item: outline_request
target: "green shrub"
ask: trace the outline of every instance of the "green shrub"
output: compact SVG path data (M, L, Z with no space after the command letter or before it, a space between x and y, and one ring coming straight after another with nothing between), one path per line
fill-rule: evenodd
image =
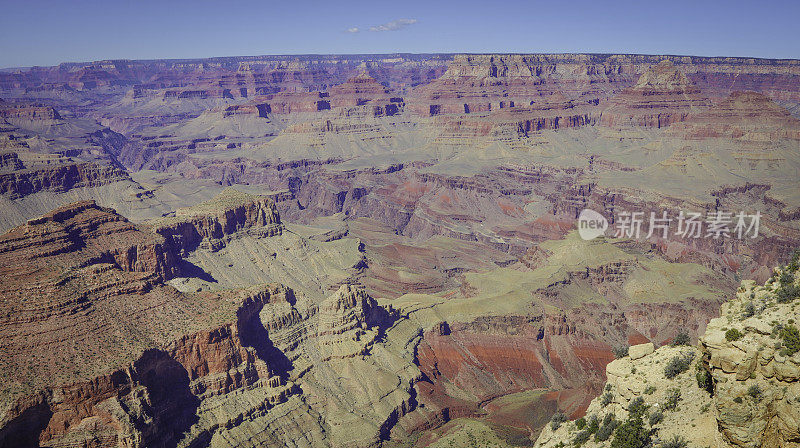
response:
M644 390L644 394L650 395L654 393L656 391L656 387L652 385L650 385Z
M674 346L681 346L690 345L691 339L687 331L681 330L676 334L672 344Z
M754 316L756 312L756 308L753 302L748 302L745 306L743 310L742 317L744 318L748 318Z
M787 284L780 287L776 292L776 299L778 303L788 303L800 298L800 286L792 284Z
M586 442L588 441L591 436L591 433L586 429L585 429L578 432L573 440L573 445L577 447L581 446L582 445Z
M796 326L789 324L780 329L779 335L783 343L783 347L781 350L781 355L786 356L791 356L800 350L800 332Z
M617 420L615 419L614 414L608 414L604 417L603 421L595 435L595 442L602 442L608 440L615 430L619 424Z
M650 432L646 429L641 417L634 417L627 420L616 429L614 433L614 438L611 444L611 448L643 448L648 446L651 442Z
M594 434L598 431L600 422L596 415L592 415L589 420L587 426L587 430L588 430L590 434Z
M582 417L576 420L576 426L578 430L583 430L586 425L586 419L583 417Z
M612 348L612 351L616 359L620 359L625 357L628 356L629 350L629 346L618 346Z
M628 404L627 410L631 416L636 417L636 416L640 417L645 414L649 406L644 403L644 399L641 397L636 397Z
M743 402L742 397L735 397L733 400L735 403L740 404Z
M794 278L792 274L787 271L789 270L783 270L779 277L779 283L784 286L790 285L794 282Z
M794 251L792 258L790 262L787 267L787 269L791 272L796 272L800 266L800 249Z
M725 334L725 337L727 341L735 341L740 339L743 335L738 329L732 328L733 329L728 329Z
M762 398L763 394L761 388L756 384L752 385L748 388L747 394L756 401L760 401Z
M611 392L607 392L602 396L601 401L601 405L603 408L610 404L613 400L614 396Z
M688 354L677 355L671 359L665 368L664 374L666 378L671 379L683 372L687 371L693 358L693 354L686 353Z
M650 414L649 421L649 423L651 427L659 423L663 420L663 415L662 411L658 410Z
M702 362L698 362L696 366L696 378L698 387L702 390L706 391L711 395L713 395L713 380L710 372L703 366Z
M567 419L566 415L562 412L559 411L554 414L551 419L551 429L554 431L558 429Z
M682 436L675 435L673 438L660 444L660 448L687 448L688 443Z
M667 394L663 408L665 410L669 410L671 411L677 409L677 405L681 398L681 393L679 389L670 389Z

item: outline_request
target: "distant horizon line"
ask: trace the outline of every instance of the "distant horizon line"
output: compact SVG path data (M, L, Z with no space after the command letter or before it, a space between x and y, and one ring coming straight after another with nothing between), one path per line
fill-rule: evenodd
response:
M207 61L231 59L282 57L349 57L380 56L439 56L452 57L458 55L477 56L492 55L525 56L565 56L569 55L582 56L607 56L665 57L676 58L721 59L768 61L789 63L793 62L800 63L800 58L773 58L754 56L735 56L717 55L713 56L685 54L653 53L599 52L418 52L391 52L389 53L283 53L248 55L211 56L203 57L149 58L110 58L81 61L65 61L52 65L38 65L7 67L0 67L0 71L22 70L40 68L51 68L66 65L94 64L104 62L147 62L166 61L170 62Z

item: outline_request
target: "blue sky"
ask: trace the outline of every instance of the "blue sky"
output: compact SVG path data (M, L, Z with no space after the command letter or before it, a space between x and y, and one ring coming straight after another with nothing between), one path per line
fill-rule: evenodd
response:
M95 0L0 0L0 67L55 65L61 62L124 58L130 59L183 58L264 54L438 52L575 52L673 54L800 58L799 2L795 0L727 1L705 0L676 0L661 2L597 0L549 1L440 1L432 0L384 1L232 0L224 2L176 0L101 1Z

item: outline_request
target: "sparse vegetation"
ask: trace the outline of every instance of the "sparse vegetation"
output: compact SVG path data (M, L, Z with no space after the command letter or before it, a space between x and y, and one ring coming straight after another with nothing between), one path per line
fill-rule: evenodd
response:
M794 252L791 260L787 267L787 270L791 272L796 272L800 266L800 249L798 249L794 251Z
M748 389L747 394L756 401L760 401L763 397L763 393L761 389L757 384L752 384Z
M551 429L554 431L558 429L567 419L566 415L562 412L559 411L554 414L551 419Z
M649 424L651 427L663 421L663 412L659 410L658 410L651 413L649 419Z
M656 390L656 387L652 385L650 385L644 390L644 394L649 395L653 394Z
M700 360L696 366L696 376L697 384L699 388L706 391L711 395L713 395L713 380L711 374L704 366Z
M643 448L648 446L651 442L650 432L646 429L641 415L628 418L625 422L618 427L614 433L614 438L611 444L611 448Z
M578 432L573 440L573 445L577 447L581 446L582 445L586 442L588 441L591 436L591 433L586 429L584 429Z
M672 346L681 346L690 345L691 341L689 334L684 330L680 330L676 335L673 341Z
M605 408L607 406L612 402L614 397L612 393L611 392L607 392L602 396L601 401L601 406Z
M648 410L649 406L644 403L644 399L641 397L636 397L628 404L627 410L631 416L636 416L640 417L644 415Z
M582 418L577 419L575 423L578 430L583 430L586 425L586 420L584 417L580 417Z
M756 313L756 308L753 302L748 302L744 307L742 314L742 317L745 319L754 316Z
M725 336L726 340L730 342L735 341L740 339L743 335L738 329L732 328L733 329L728 329L725 334Z
M687 448L688 442L681 436L675 435L673 438L660 444L660 448Z
M588 430L590 434L594 434L598 431L600 422L596 415L592 415L589 420L587 426L587 430Z
M669 390L665 399L665 402L662 409L671 411L676 410L679 402L681 398L681 391L676 388Z
M795 325L790 324L783 327L779 330L779 336L782 341L783 347L779 353L783 356L791 356L800 351L800 332Z
M664 374L667 379L671 379L684 372L687 371L693 358L693 353L687 353L685 354L677 355L671 359L665 368Z
M800 298L800 286L792 284L783 284L776 292L776 299L778 303L788 303Z
M595 435L595 441L600 442L608 440L611 436L617 427L619 423L615 418L613 414L609 413L604 418L598 430Z
M629 346L618 346L611 349L616 359L620 359L625 357L628 356L629 352Z

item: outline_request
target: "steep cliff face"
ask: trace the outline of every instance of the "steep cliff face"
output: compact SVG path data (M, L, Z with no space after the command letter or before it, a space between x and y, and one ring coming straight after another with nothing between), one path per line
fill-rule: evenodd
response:
M36 169L25 169L21 167L13 172L0 174L0 194L4 195L11 199L18 199L42 191L58 193L68 191L75 188L96 187L107 185L120 181L131 181L129 174L117 166L92 163L71 163L53 167L43 167Z
M662 128L674 123L686 120L689 114L693 112L697 112L711 106L710 100L701 93L700 89L693 85L683 72L669 61L665 60L652 67L642 74L637 82L633 87L626 89L610 100L608 106L602 113L601 124L612 127L627 126L636 126Z
M425 116L448 114L481 113L517 106L526 106L533 103L546 102L550 96L565 93L571 96L573 92L587 90L590 84L605 83L630 82L629 75L621 73L617 67L604 67L596 65L587 57L576 56L572 58L554 55L456 55L445 73L437 80L415 90L409 101L409 108L416 113ZM592 93L588 93L588 98L593 98Z
M800 354L800 337L796 325L800 318L796 305L798 300L796 262L795 269L786 268L763 286L757 286L751 281L745 282L737 295L737 299L724 304L719 318L712 320L700 341L704 364L714 385L713 403L716 409L716 422L723 440L732 446L745 447L765 447L790 446L800 439L800 430L797 424L800 419L800 409L797 405L800 394Z
M792 116L789 111L777 104L765 95L754 92L735 92L704 112L692 114L687 121L669 131L673 133L683 135L691 139L726 138L754 143L775 141L781 139L800 140L800 121Z
M800 417L796 403L800 394L797 381L800 376L800 335L795 324L798 314L796 308L798 294L797 254L791 264L780 270L763 286L756 286L753 281L744 281L735 298L723 304L720 317L711 320L696 347L666 346L654 350L652 343L629 347L629 356L607 364L606 371L608 381L602 395L591 403L584 420L564 423L560 420L545 428L535 445L539 447L561 446L568 443L589 446L603 446L607 440L637 440L637 446L669 440L682 440L692 446L735 447L770 447L793 446L800 437L796 423Z
M142 231L112 211L87 202L63 208L11 231L1 239L3 317L0 372L5 379L0 424L0 446L131 447L203 446L378 446L398 417L414 406L410 387L420 374L402 352L390 352L385 345L385 332L400 316L393 308L380 305L361 288L345 284L319 304L297 297L287 287L258 285L247 289L183 295L163 282L178 273L172 232L165 237ZM203 217L189 223L203 235L270 234L281 224L272 201L230 191L211 202L181 213L186 217ZM336 371L356 372L344 381Z
M20 121L49 121L62 119L56 108L28 103L2 103L0 106L0 117L11 122Z
M417 349L417 359L426 380L416 384L420 394L419 400L425 404L427 412L436 409L450 419L481 414L479 405L496 397L533 389L571 390L575 392L569 403L563 403L564 409L578 413L598 391L598 387L602 380L602 367L612 359L611 347L589 335L573 315L537 316L509 316L481 318L469 323L443 324L425 334ZM624 321L616 321L617 325L625 326Z
M142 231L122 217L89 201L57 209L0 237L2 325L0 373L3 377L0 446L138 446L147 447L186 446L248 434L254 446L264 443L286 445L281 439L301 436L290 428L284 428L282 435L262 434L250 427L269 428L264 411L279 406L299 421L312 418L295 396L300 390L287 379L287 359L272 344L260 316L271 314L271 308L292 307L295 300L292 291L280 286L258 286L245 290L187 297L163 282L180 272L171 243L154 233ZM264 214L243 214L253 219L238 222L268 226Z
M155 220L150 225L154 232L162 236L184 256L202 244L209 248L216 249L224 247L226 238L241 230L255 232L264 236L279 235L283 229L275 203L271 198L251 195L231 189L227 189L212 200L193 207L177 210L174 217Z
M286 300L287 290L277 287L266 287L256 291L247 291L231 299L239 305L235 321L183 336L161 346L147 349L129 364L90 381L64 385L55 384L44 389L40 395L35 395L33 403L22 401L4 415L4 428L0 432L0 444L4 446L94 446L98 447L127 446L159 447L186 446L228 436L234 427L258 418L266 410L282 404L298 392L297 387L278 376L282 361L261 350L269 341L260 341L248 319L267 304ZM223 411L225 402L230 402L233 396L240 396L238 405ZM255 402L240 399L255 390L259 396ZM230 420L220 427L219 418ZM258 341L258 345L247 345L252 341Z
M28 402L30 395L52 385L93 380L140 355L152 342L174 337L181 326L190 326L191 315L182 317L181 312L192 307L173 289L163 287L163 280L177 274L176 258L165 246L163 239L140 230L112 211L98 207L91 201L64 207L12 230L0 238L0 257L3 261L0 288L3 322L2 363L4 406L2 410L4 421L14 420L14 406L22 413L28 408L19 404Z

